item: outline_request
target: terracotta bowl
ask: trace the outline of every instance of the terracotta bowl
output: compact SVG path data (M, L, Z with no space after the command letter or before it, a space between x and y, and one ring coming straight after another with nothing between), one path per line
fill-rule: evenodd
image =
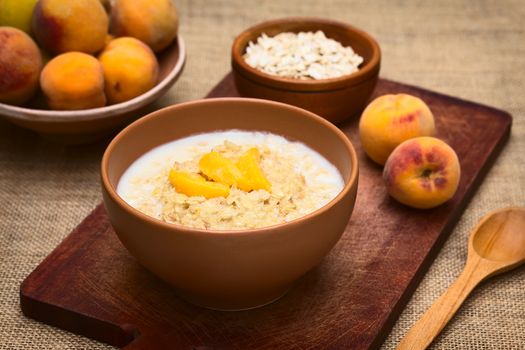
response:
M143 94L125 102L98 108L69 111L61 111L45 109L46 105L43 96L39 94L25 106L21 107L0 103L0 115L15 124L35 131L48 138L65 143L83 143L93 141L105 136L113 130L133 118L139 117L145 113L145 108L165 93L175 82L182 72L185 63L186 55L185 44L180 34L176 40L158 55L160 70L159 81L155 87Z
M232 48L231 58L232 70L236 86L241 96L261 98L278 101L301 107L320 115L330 121L336 123L360 113L364 108L376 85L379 76L381 54L378 43L369 35L363 31L344 23L320 18L285 18L261 23L245 30L235 39ZM248 65L242 57L249 42L254 42L263 32L270 36L274 36L282 32L316 31L321 29L328 38L338 41L344 46L351 46L364 60L360 67L358 72L338 78L318 80L301 80L290 78L284 78L264 73Z
M114 138L106 149L101 166L102 189L105 206L114 229L123 244L140 263L160 278L171 284L182 298L205 307L224 310L234 310L252 308L272 302L288 291L296 280L319 263L338 241L346 227L354 206L358 182L358 160L352 144L340 130L319 116L297 107L271 101L240 98L221 98L192 101L168 107L150 114L129 125ZM345 184L344 189L327 205L304 217L282 224L256 229L221 231L196 229L164 222L148 216L131 207L115 191L123 172L139 157L156 146L190 135L229 129L236 129L269 132L302 142L324 155L342 174Z

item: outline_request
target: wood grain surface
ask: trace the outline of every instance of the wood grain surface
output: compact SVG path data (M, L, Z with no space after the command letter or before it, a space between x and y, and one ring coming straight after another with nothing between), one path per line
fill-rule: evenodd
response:
M452 201L432 210L409 209L389 198L383 185L380 168L367 159L360 147L357 135L357 117L339 125L356 147L360 163L359 189L355 209L350 222L340 241L318 267L301 278L290 292L277 302L255 310L236 312L213 311L194 306L178 299L172 289L140 266L127 252L113 232L102 205L98 206L23 282L20 291L20 300L23 313L31 318L126 349L310 349L317 348L340 349L367 349L379 347L451 231L467 204L509 136L512 118L506 112L391 81L380 80L374 95L403 92L418 96L428 103L436 118L438 135L456 150L461 164L462 176L458 191ZM207 97L238 96L229 74Z

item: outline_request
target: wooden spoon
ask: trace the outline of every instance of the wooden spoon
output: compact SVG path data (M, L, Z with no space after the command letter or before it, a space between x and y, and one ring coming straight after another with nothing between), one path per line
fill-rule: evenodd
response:
M512 207L493 211L483 217L471 233L469 240L467 261L463 271L457 279L433 304L408 332L398 345L397 350L412 349L426 349L454 315L471 291L482 281L490 277L510 270L525 262L525 208Z

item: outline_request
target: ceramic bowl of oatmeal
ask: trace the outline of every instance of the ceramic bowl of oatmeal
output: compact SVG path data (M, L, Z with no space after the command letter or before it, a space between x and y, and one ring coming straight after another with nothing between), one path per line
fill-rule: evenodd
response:
M273 101L243 98L221 98L194 101L171 106L152 113L132 123L114 138L105 151L101 166L102 190L105 206L113 228L122 243L143 266L174 287L179 296L188 301L205 307L224 310L238 310L261 306L276 300L287 292L297 279L321 262L340 238L348 224L356 199L358 176L358 160L350 140L335 126L319 116L297 107Z
M337 123L357 115L364 108L376 85L379 75L381 56L379 45L369 34L346 23L320 18L298 18L281 19L263 22L247 29L238 35L233 42L231 54L232 71L237 89L242 96L267 99L295 105L313 112L332 122Z

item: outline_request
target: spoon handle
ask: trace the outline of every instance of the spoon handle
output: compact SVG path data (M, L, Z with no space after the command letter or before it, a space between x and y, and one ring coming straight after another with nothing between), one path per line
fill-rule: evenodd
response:
M398 345L396 350L418 350L426 349L454 315L466 298L474 288L486 275L478 273L480 271L473 268L473 264L468 264L456 280L434 303L413 326L407 333Z

